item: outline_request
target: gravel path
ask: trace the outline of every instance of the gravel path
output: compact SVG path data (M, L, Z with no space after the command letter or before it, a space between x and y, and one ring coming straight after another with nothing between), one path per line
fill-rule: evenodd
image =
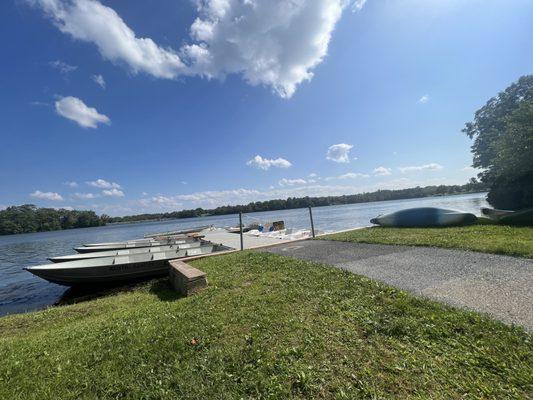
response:
M362 244L320 240L311 240L281 245L260 250L278 254L327 264L375 279L423 296L453 305L486 313L504 322L524 326L528 331L533 331L533 260L488 254L437 248Z

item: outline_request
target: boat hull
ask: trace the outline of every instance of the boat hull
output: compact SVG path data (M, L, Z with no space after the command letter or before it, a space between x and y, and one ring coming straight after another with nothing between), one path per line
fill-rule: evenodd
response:
M49 270L30 270L33 274L52 283L66 286L97 285L101 285L153 277L162 276L168 273L168 260L162 260L160 261L152 262L148 265L145 263L136 263L124 265L112 265L105 267L98 267L78 269L60 270L53 271Z
M66 286L99 285L161 276L168 273L170 260L186 257L206 254L227 249L223 247L211 244L195 248L153 253L138 254L126 256L106 257L81 260L24 268L35 275L50 282Z
M414 208L402 210L388 214L379 216L370 220L371 223L386 227L440 227L466 225L476 222L477 218L474 214L451 210L429 207L422 208Z

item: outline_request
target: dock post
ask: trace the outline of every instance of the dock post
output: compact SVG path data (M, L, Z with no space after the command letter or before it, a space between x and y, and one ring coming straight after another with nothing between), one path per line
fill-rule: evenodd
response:
M313 219L312 210L311 206L309 206L309 211L311 226L312 237L315 238L315 232Z
M242 211L240 211L239 214L239 218L240 236L240 245L241 251L244 250L243 236L243 232L242 215Z

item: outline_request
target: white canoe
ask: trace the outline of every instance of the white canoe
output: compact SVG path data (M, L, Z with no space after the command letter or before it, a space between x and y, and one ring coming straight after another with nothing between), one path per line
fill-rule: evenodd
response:
M73 248L77 253L85 253L118 250L140 248L156 247L158 246L173 245L191 243L198 241L198 239L194 238L184 238L182 239L157 240L140 241L118 242L112 243L108 243L85 245Z
M189 249L201 247L202 243L201 241L186 243L161 246L156 246L136 248L116 250L100 251L62 256L50 257L49 260L55 263L72 261L95 258L125 256L138 254L153 253L165 251L170 251L180 249Z

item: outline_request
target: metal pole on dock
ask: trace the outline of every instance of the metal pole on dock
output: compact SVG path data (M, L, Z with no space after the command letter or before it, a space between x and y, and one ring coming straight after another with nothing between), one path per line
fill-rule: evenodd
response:
M309 206L309 211L311 226L312 237L315 238L315 232L313 219L312 210L311 206Z
M243 231L242 216L242 212L239 212L239 218L240 236L240 245L241 251L244 250L243 235Z

